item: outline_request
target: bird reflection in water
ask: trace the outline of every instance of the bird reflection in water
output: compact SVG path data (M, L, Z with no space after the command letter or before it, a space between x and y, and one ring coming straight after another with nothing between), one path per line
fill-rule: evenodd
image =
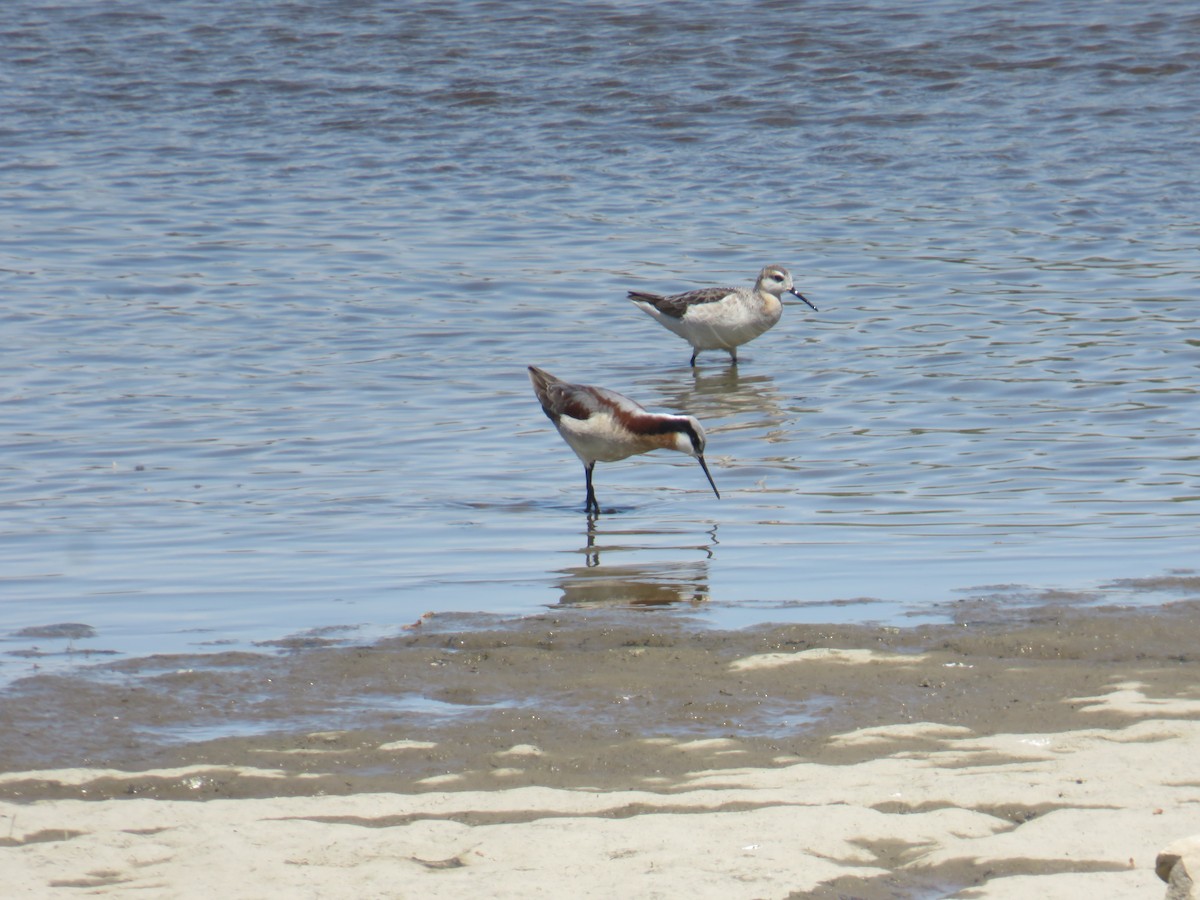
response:
M709 600L709 563L717 544L716 525L709 526L690 543L680 543L681 534L676 531L637 531L610 529L598 532L596 518L589 518L585 546L576 551L584 556L584 565L568 567L557 571L557 586L563 593L556 606L656 607L678 604L701 605ZM620 561L631 556L647 556L652 554L658 558L653 561Z
M716 426L713 431L729 430L729 422L752 422L755 427L777 428L792 417L792 411L782 408L780 392L771 376L764 374L741 376L735 366L709 374L695 374L690 382L657 378L640 380L639 384L658 391L662 402L669 408L687 409L703 421L709 420L715 423L724 420L724 424Z

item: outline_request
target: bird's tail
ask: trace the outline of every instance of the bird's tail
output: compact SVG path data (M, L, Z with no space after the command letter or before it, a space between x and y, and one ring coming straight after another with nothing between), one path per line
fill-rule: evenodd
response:
M657 303L664 298L660 295L638 291L629 291L626 296L631 302L638 303L647 303L657 308Z
M528 370L529 376L538 399L547 415L553 417L550 410L552 404L549 395L551 386L561 383L561 380L547 372L535 366L529 365Z

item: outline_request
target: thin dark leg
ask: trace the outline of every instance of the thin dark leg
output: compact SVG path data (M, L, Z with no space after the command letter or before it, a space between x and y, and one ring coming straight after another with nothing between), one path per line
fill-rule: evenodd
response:
M690 359L690 364L692 368L696 367L696 362L699 351L699 349L694 348L693 353Z
M736 366L738 362L737 355L737 350L736 346L729 349L732 365Z
M585 511L590 513L594 510L595 514L599 515L600 509L594 491L592 478L594 465L594 462L585 465L586 494Z

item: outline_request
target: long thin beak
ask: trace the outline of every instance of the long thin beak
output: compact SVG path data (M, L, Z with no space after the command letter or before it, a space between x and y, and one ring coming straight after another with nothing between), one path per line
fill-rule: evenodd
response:
M702 455L696 457L697 458L717 498L720 499L720 495L718 491L704 459Z
M797 291L793 289L790 289L789 292L801 300L811 308L815 311L819 311L815 305Z

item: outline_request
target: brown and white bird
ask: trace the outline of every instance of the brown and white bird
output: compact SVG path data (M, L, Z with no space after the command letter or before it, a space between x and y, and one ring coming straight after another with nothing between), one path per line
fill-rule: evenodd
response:
M724 349L728 352L733 364L737 365L737 347L763 334L780 320L783 308L782 294L791 293L817 312L816 306L794 289L792 276L786 268L776 265L768 265L762 269L753 288L711 287L668 296L630 290L627 298L669 330L688 341L694 349L689 363L694 367L699 353L704 350Z
M650 413L633 400L605 388L568 383L534 366L529 366L528 370L535 392L545 414L554 424L559 433L584 464L586 488L585 512L600 514L593 486L593 469L597 461L611 462L658 449L668 449L688 454L698 460L716 496L720 497L703 455L706 443L705 433L699 421L692 416Z

